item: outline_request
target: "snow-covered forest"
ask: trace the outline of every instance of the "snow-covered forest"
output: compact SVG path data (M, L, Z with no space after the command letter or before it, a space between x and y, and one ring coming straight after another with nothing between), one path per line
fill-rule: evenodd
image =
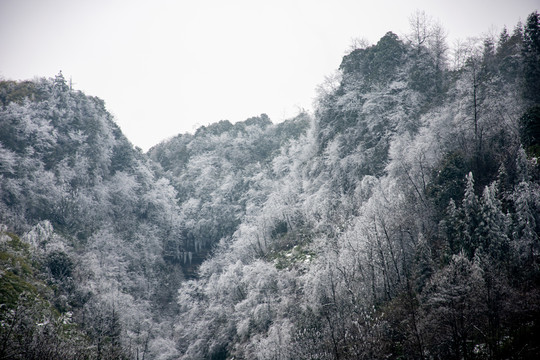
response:
M357 46L344 56L341 65L319 88L314 110L274 125L265 113L235 124L225 120L166 140L144 153L129 142L106 109L104 101L71 88L61 72L53 78L0 82L0 359L452 359L537 359L540 355L540 85L540 15L535 11L523 22L496 34L447 45L444 28L418 12L406 37L389 32L374 45Z

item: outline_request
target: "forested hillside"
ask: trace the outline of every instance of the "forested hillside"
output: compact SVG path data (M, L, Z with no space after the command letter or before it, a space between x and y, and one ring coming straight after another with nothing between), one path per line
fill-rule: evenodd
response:
M336 77L322 85L312 126L298 141L288 143L261 174L271 186L264 202L254 203L232 236L222 239L212 256L200 266L198 279L185 282L179 290L180 313L176 336L178 348L184 359L256 359L460 358L534 358L538 356L539 282L539 192L537 156L539 36L538 16L532 13L525 26L503 31L497 39L488 38L464 44L452 59L440 27L418 21L405 41L389 31L376 45L356 49L344 57Z
M149 152L150 158L160 165L166 171L176 189L183 219L182 226L182 248L178 254L178 249L168 248L168 256L175 259L187 253L189 264L198 265L205 258L207 253L220 239L230 237L236 230L247 210L254 203L259 204L264 202L269 191L270 182L268 170L272 161L279 153L281 147L305 133L310 124L308 114L300 114L295 118L273 126L267 115L263 114L259 117L254 117L233 125L225 120L207 127L200 127L195 134L181 134L152 148Z
M234 124L224 121L170 138L144 154L129 143L106 110L103 101L69 88L61 73L54 78L22 82L0 81L0 318L0 358L175 359L535 359L540 356L540 78L540 17L536 12L510 30L504 29L498 36L465 41L450 52L442 28L418 13L410 32L403 39L390 31L373 45L356 48L344 56L340 67L320 88L313 115L305 113L276 125L265 114Z
M2 321L0 358L122 358L149 351L150 332L158 332L162 319L175 309L176 290L183 278L182 268L164 259L163 251L166 244L172 241L181 242L181 217L175 191L168 181L156 172L146 156L132 146L112 120L102 100L71 90L60 73L55 79L18 82L5 81L0 84L2 103L0 115L0 221L7 227L2 229ZM76 353L67 356L46 338L54 335L55 341L65 344L67 355L71 345ZM78 337L71 336L71 328L77 331ZM18 241L18 233L24 246L15 245Z

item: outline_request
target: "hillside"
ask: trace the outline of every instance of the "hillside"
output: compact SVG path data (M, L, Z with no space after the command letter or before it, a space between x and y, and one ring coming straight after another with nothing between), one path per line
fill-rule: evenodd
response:
M180 241L181 219L175 191L168 181L155 171L146 156L132 146L113 121L102 100L69 89L61 73L53 79L42 79L24 83L0 82L3 103L0 115L0 221L8 227L1 232L10 236L21 235L22 240L28 247L26 261L32 263L35 269L29 273L55 291L42 298L54 308L51 322L67 316L84 335L82 355L98 358L126 357L148 346L149 333L159 319L174 309L175 288L183 278L182 269L164 259L163 250L170 241ZM27 358L20 350L29 345L23 343L13 349L17 341L30 341L39 328L32 329L27 338L17 339L18 318L10 318L13 309L26 309L27 290L15 286L9 304L2 299L2 320L11 327L2 327L1 336L3 344L2 357ZM38 358L59 358L48 347Z
M538 93L530 89L537 84L538 52L538 16L532 13L524 30L518 25L510 35L505 29L498 39L468 44L456 66L450 68L445 45L436 31L426 39L404 41L390 31L375 45L355 50L345 56L335 80L323 84L312 126L305 135L289 145L272 161L272 172L264 175L273 184L265 202L254 204L231 238L225 238L201 266L198 279L184 282L179 292L180 313L176 337L183 359L336 359L385 358L534 358L539 352L535 339L538 335L539 172L535 153Z
M304 114L274 126L266 114L260 115L232 125L229 121L224 121L205 127L199 128L195 134L181 134L152 148L148 153L151 159L160 165L170 179L177 192L177 197L184 220L182 224L182 241L184 245L184 252L188 252L189 262L199 266L208 252L220 239L230 237L235 231L253 202L261 203L266 200L269 182L267 176L272 176L270 166L282 147L301 136L307 130L310 121L308 115Z
M234 124L226 120L166 140L143 154L125 138L100 99L70 89L60 72L54 79L0 83L0 305L0 358L177 359L536 359L540 354L540 210L540 18L536 11L510 31L504 29L498 37L469 41L450 55L441 26L417 23L405 40L390 31L375 44L354 49L345 56L337 72L320 87L315 110L275 125L265 114Z

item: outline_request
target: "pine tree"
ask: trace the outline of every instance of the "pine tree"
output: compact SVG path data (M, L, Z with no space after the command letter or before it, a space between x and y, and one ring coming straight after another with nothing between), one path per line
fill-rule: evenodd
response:
M68 86L64 77L61 70L60 70L58 74L55 76L54 83L54 87L57 91L64 92L68 91L69 90L69 86Z
M507 234L507 219L501 208L501 202L496 198L497 182L493 182L490 186L485 187L480 203L479 223L475 231L475 235L478 240L478 246L482 251L488 253L492 258L505 262L509 260L509 244Z
M535 216L535 212L534 203L535 199L538 195L531 191L529 182L521 181L517 186L513 194L515 211L512 235L517 254L521 262L526 265L532 265L535 259L540 253L540 239L539 235L536 231L537 226Z
M473 258L475 250L478 244L477 243L475 235L475 231L478 225L479 203L478 198L475 193L474 186L474 180L472 172L470 172L466 177L466 185L464 197L462 203L463 228L461 231L461 235L463 239L463 249L468 257Z
M446 216L441 222L440 227L442 232L442 236L446 239L447 245L447 255L452 256L450 255L456 254L460 251L463 246L464 240L463 234L465 230L465 224L462 217L461 209L458 209L454 200L451 199L448 206L446 210Z
M539 104L540 102L540 15L535 11L528 16L523 35L523 47L522 51L524 67L524 96L534 103Z

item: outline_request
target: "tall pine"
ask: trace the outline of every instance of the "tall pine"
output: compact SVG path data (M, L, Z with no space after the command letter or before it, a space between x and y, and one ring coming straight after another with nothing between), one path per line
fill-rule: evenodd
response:
M540 15L535 11L528 16L527 21L525 25L523 37L523 46L522 50L524 70L524 93L525 97L533 102L533 104L540 105Z

